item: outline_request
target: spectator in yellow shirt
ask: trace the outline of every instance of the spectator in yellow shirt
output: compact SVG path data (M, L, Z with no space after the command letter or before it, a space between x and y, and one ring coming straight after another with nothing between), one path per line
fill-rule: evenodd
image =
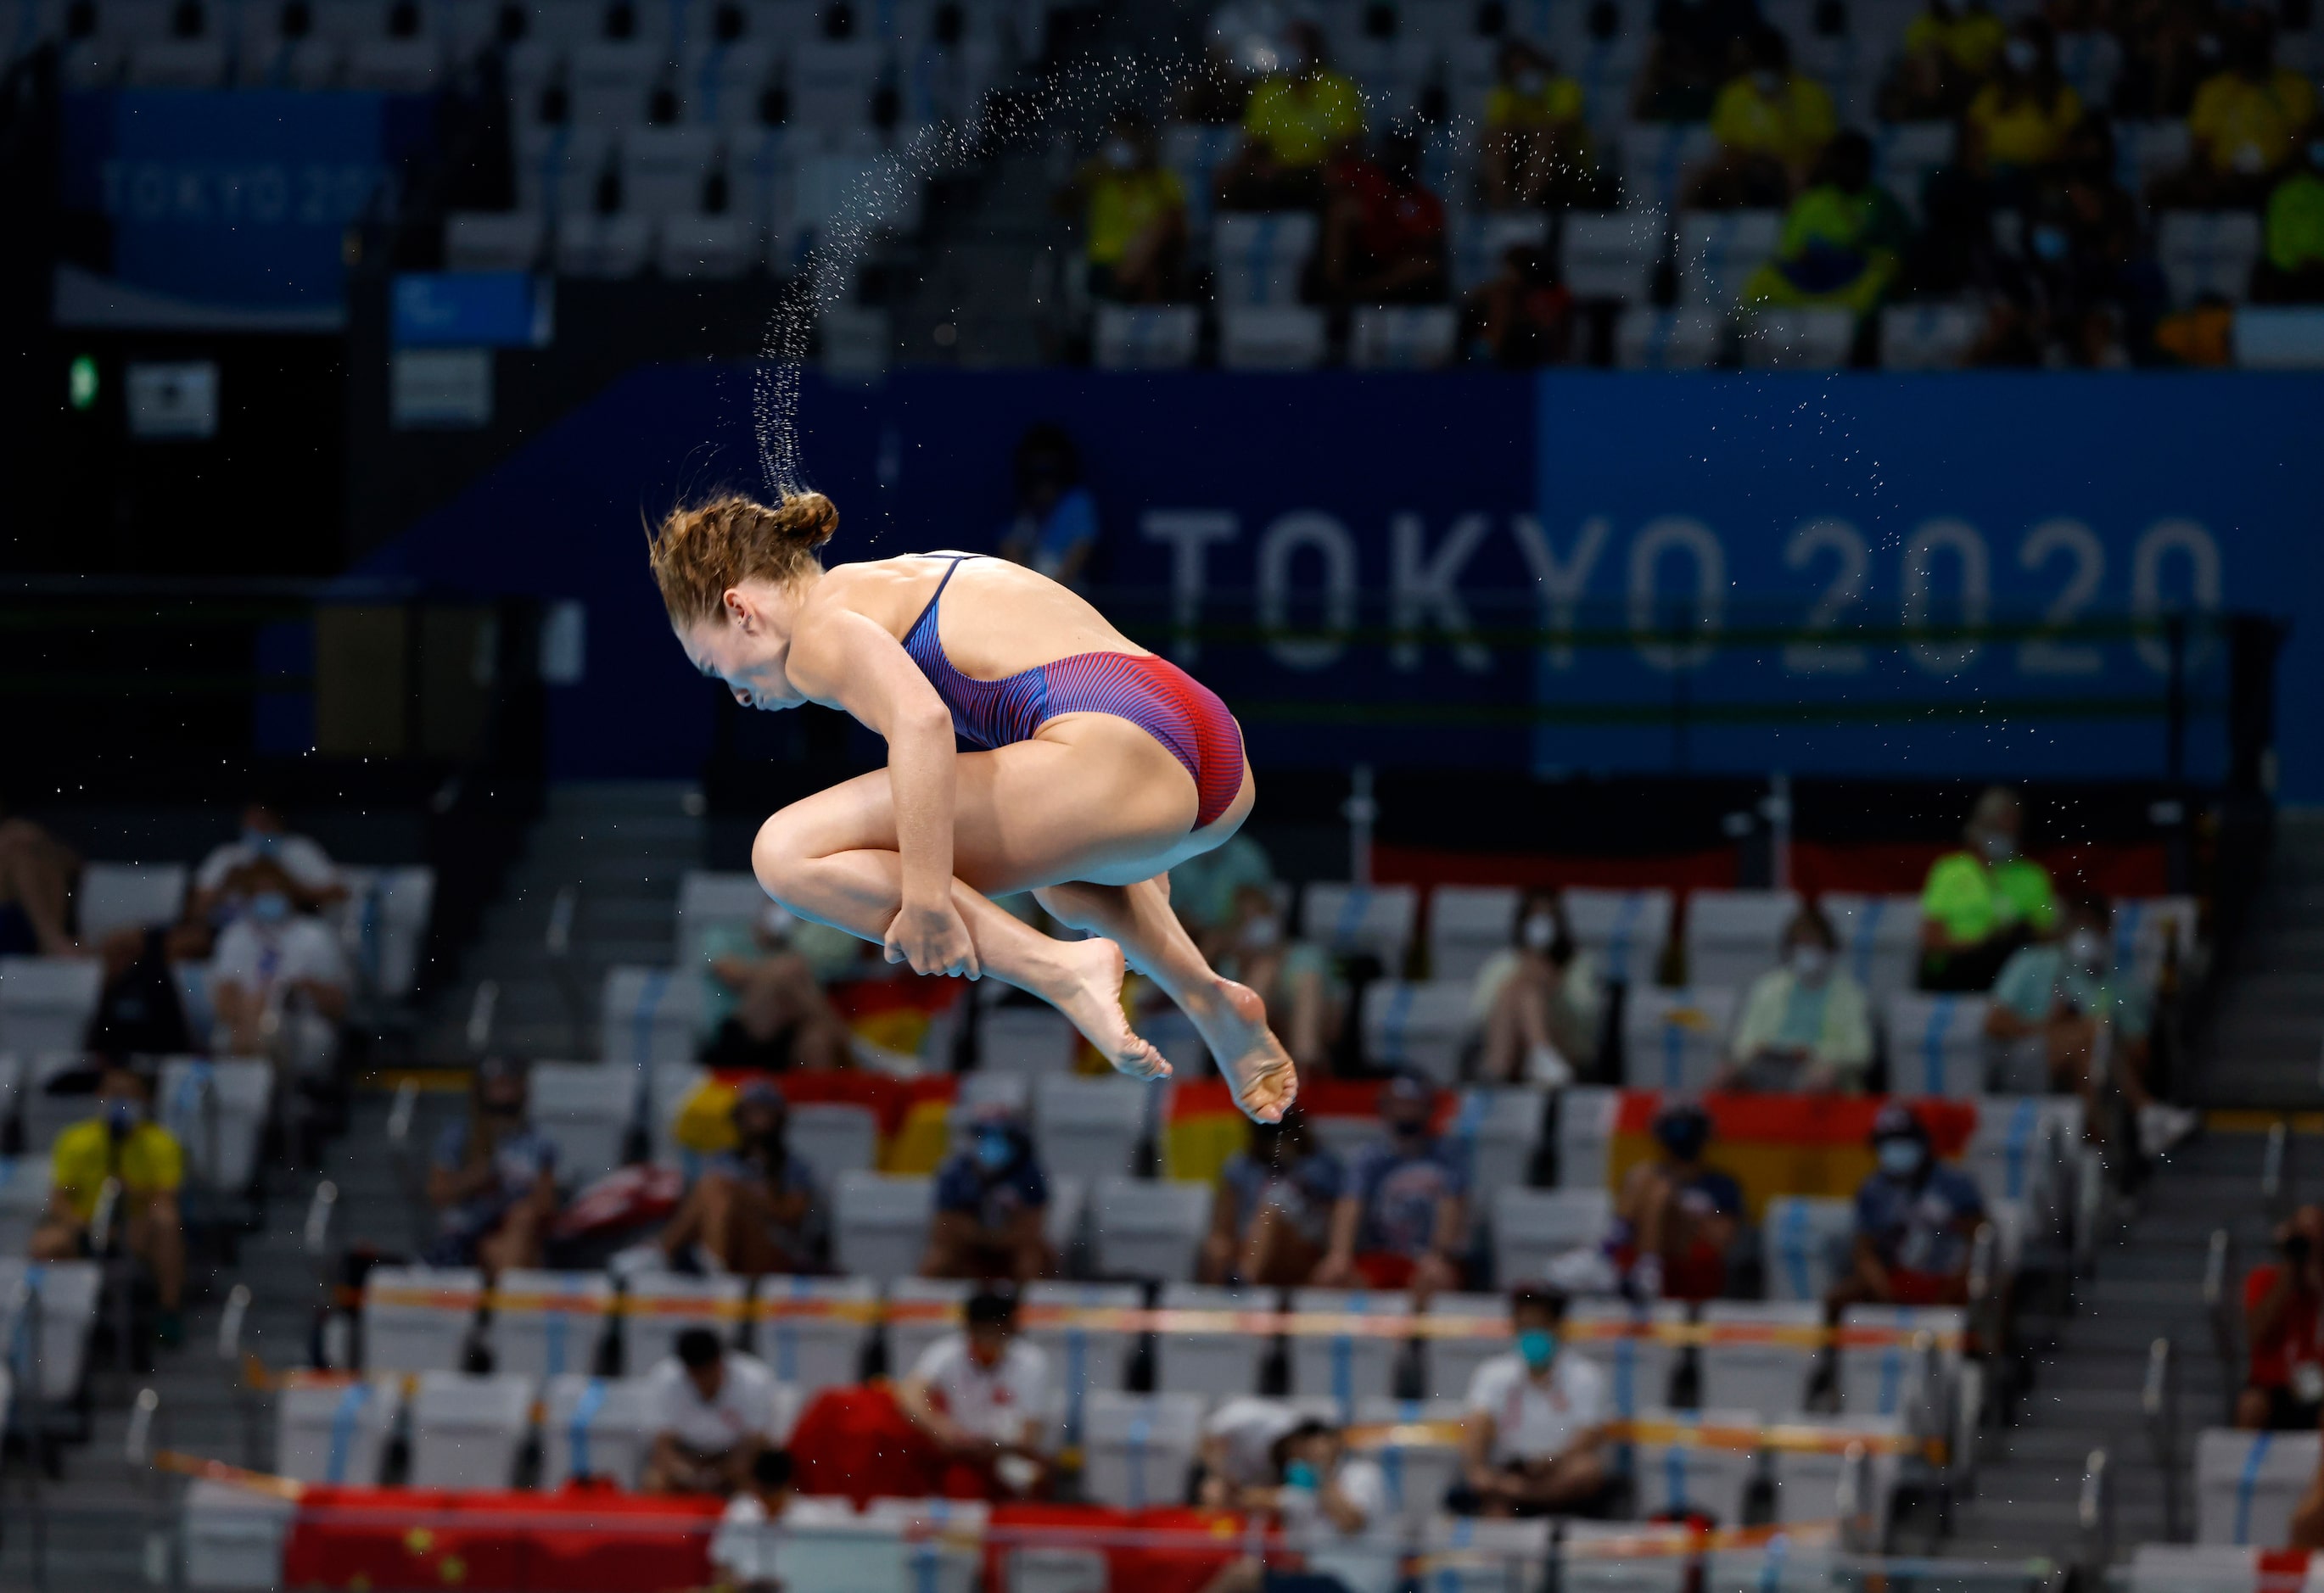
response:
M2253 298L2259 302L2282 304L2324 304L2324 126L2311 132L2301 159L2274 189L2266 208L2264 250L2254 275Z
M2005 960L2022 944L2050 932L2057 917L2055 895L2048 870L2019 852L2024 819L2021 799L2007 787L1992 787L1981 794L1964 829L1965 849L1941 857L1931 868L1922 896L1922 987L1935 991L1980 991L1989 988Z
M1838 128L1831 94L1815 79L1793 71L1787 42L1777 30L1763 27L1752 36L1743 53L1746 66L1724 85L1714 102L1711 124L1720 153L1693 176L1688 202L1697 208L1778 208L1788 203Z
M1097 297L1130 303L1161 303L1178 296L1186 242L1186 198L1179 175L1157 162L1154 126L1144 115L1130 110L1117 115L1099 158L1085 167L1078 186L1084 198L1084 252L1091 291Z
M157 1335L167 1346L181 1342L184 1246L178 1193L183 1176L183 1150L173 1135L150 1117L151 1090L145 1076L124 1062L108 1062L99 1080L97 1114L65 1129L51 1148L51 1197L29 1248L33 1260L61 1261L92 1255L92 1227L106 1182L117 1181L120 1192L111 1218L124 1250L144 1263L152 1273L159 1307Z
M2069 137L2083 118L2082 102L2059 72L2052 31L2040 19L2028 19L2019 24L2003 46L1996 75L1971 103L1964 119L1961 152L1965 166L1975 175L2009 186L2020 185L2024 177L2054 165L2065 152Z
M1950 119L1960 114L1991 74L2007 37L2007 29L1982 0L1958 5L1952 0L1931 0L1930 5L1909 26L1901 55L1880 95L1880 115L1889 121Z
M2199 87L2187 118L2193 146L2188 167L2155 182L2150 200L2158 208L2246 208L2264 203L2276 175L2292 158L2316 112L2314 87L2299 72L2273 65L2273 31L2265 15L2254 12L2241 15L2222 39L2227 65Z
M1284 69L1266 78L1253 91L1244 114L1242 147L1220 171L1217 194L1222 207L1237 209L1318 208L1323 203L1326 165L1365 130L1363 99L1356 84L1327 65L1322 31L1313 21L1295 21L1286 31L1287 56Z
M1559 71L1553 59L1525 40L1510 39L1499 51L1497 81L1487 100L1479 169L1480 192L1487 207L1496 210L1587 202L1594 188L1594 172L1582 87L1574 78Z

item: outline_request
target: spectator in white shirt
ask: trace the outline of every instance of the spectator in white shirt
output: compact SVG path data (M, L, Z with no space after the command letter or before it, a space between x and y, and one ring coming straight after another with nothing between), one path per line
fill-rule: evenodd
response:
M1780 965L1759 976L1749 988L1718 1088L1807 1092L1859 1091L1874 1053L1868 1006L1863 988L1840 963L1839 939L1829 921L1814 906L1804 906L1785 929Z
M643 1491L650 1493L731 1496L749 1485L759 1456L774 1443L777 1379L756 1357L724 1348L711 1329L691 1328L677 1336L674 1356L664 1359L647 1375L646 1402L654 1429L642 1481Z
M1296 1407L1277 1399L1247 1395L1229 1398L1204 1422L1198 1443L1198 1503L1209 1509L1257 1508L1256 1495L1272 1487L1280 1474L1274 1453L1276 1443L1303 1425L1303 1418Z
M281 864L264 859L236 870L230 881L243 895L246 908L218 938L211 960L210 995L218 1029L213 1044L233 1055L277 1055L303 1072L325 1069L337 1054L340 1025L346 1014L351 979L337 937L325 925L297 908L294 884Z
M1376 1460L1349 1452L1337 1428L1313 1419L1301 1422L1272 1445L1277 1487L1247 1492L1244 1509L1271 1509L1277 1516L1288 1544L1305 1555L1304 1573L1272 1572L1256 1556L1239 1560L1215 1577L1204 1593L1393 1593L1404 1584L1400 1544L1375 1530L1388 1524L1393 1505L1386 1476Z
M1609 1480L1600 1435L1609 1413L1604 1375L1594 1364L1563 1348L1559 1339L1566 1304L1563 1295L1549 1290L1521 1287L1512 1294L1512 1322L1517 1347L1479 1366L1470 1386L1462 1445L1463 1480L1452 1503L1463 1514L1511 1516L1581 1513L1598 1500Z
M1033 1493L1047 1475L1047 1464L1038 1444L1050 1387L1047 1358L1040 1349L1019 1338L1016 1297L990 1288L969 1298L963 1328L931 1343L898 1388L898 1402L905 1415L934 1441L949 1464L940 1491L950 1496L1002 1499Z
M348 893L330 856L311 837L290 833L281 812L267 802L256 801L246 806L237 838L213 848L196 868L188 916L206 919L235 894L231 883L236 871L264 859L280 866L287 876L295 904L309 910L319 909L342 898Z

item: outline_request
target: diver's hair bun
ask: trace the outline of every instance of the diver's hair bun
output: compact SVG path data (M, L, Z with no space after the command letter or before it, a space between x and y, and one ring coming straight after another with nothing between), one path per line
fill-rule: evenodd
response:
M742 581L755 578L784 585L819 566L816 550L836 532L839 518L835 504L825 494L811 490L787 492L772 508L739 493L727 493L696 505L674 508L650 540L650 565L672 620L683 625L722 611L724 593Z

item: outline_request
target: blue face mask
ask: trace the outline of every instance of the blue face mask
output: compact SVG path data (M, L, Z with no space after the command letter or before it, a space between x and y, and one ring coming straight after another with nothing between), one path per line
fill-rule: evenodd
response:
M2069 248L2069 240L2064 231L2057 226L2045 225L2034 227L2030 237L2034 253L2043 261L2054 263L2066 258Z
M975 1141L973 1154L980 1166L989 1172L1001 1172L1015 1160L1016 1149L1012 1137L1003 1133L991 1132L980 1135Z
M1517 1334L1517 1344L1520 1355L1529 1368L1538 1371L1548 1366L1556 1354L1558 1344L1556 1334L1542 1329L1527 1329Z
M137 1103L127 1099L113 1098L104 1103L105 1116L109 1130L116 1136L127 1135L136 1125L141 1116Z
M280 923L287 919L290 913L290 902L287 896L278 891L265 891L250 898L248 907L250 916L258 922L269 924Z
M1285 1469L1286 1486L1313 1491L1317 1487L1318 1478L1314 1467L1305 1460L1294 1460L1287 1463Z
M1877 1148L1877 1160L1881 1172L1891 1178L1902 1180L1913 1177L1921 1170L1924 1153L1921 1145L1914 1139L1899 1137L1882 1141Z
M261 855L272 855L279 851L281 839L280 833L252 829L245 829L242 836L244 844Z

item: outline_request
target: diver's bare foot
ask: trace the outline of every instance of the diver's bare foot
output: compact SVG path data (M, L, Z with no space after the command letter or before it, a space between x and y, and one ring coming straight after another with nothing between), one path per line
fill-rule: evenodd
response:
M1094 937L1082 941L1057 943L1056 953L1059 972L1052 987L1039 992L1072 1021L1080 1033L1100 1050L1116 1070L1131 1077L1148 1080L1168 1077L1172 1069L1159 1051L1132 1031L1122 1006L1121 990L1127 970L1121 948L1111 939Z
M1225 1007L1206 1026L1205 1036L1241 1110L1251 1119L1261 1122L1277 1122L1296 1099L1297 1077L1293 1061L1267 1025L1264 1001L1256 992L1237 982L1222 979L1218 987Z

